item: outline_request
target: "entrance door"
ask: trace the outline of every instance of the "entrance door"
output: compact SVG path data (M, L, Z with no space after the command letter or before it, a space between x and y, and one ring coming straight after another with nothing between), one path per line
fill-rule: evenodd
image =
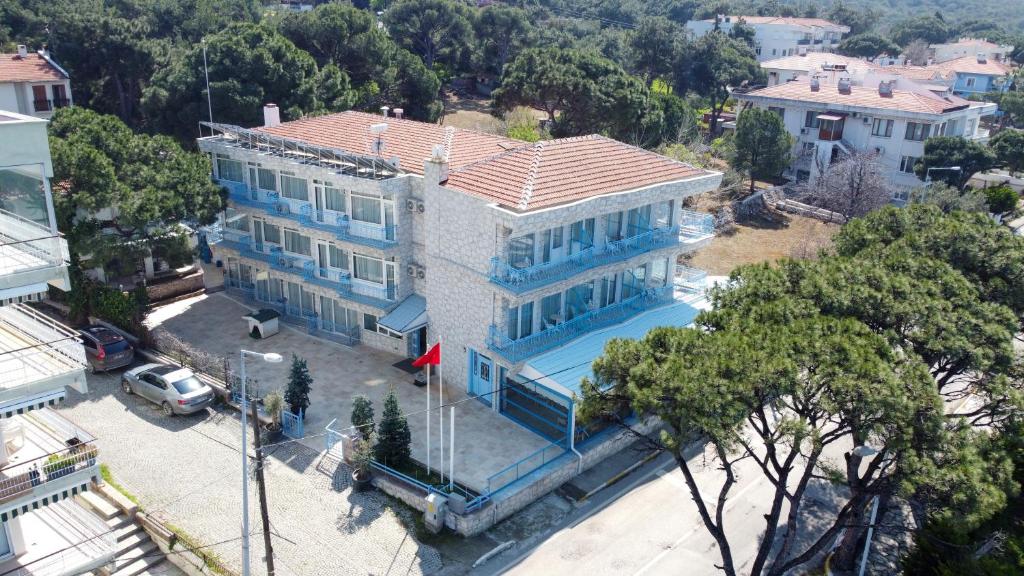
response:
M8 524L3 522L0 526L0 560L5 559L13 554L13 552L8 533Z
M494 376L494 368L493 361L488 357L471 350L471 361L472 373L469 379L469 388L468 392L472 395L481 396L489 402L491 393L493 392L492 384Z
M426 353L427 327L424 326L407 334L408 347L407 352L409 358L418 358Z

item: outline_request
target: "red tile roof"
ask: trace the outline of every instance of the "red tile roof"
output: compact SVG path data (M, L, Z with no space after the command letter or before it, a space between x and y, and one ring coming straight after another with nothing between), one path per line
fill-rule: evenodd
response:
M882 68L883 70L909 78L929 80L939 78L948 80L953 78L958 73L998 76L1005 76L1011 73L1011 68L1004 63L991 59L984 62L978 62L976 54L961 57L946 61L925 66L898 66Z
M823 19L817 18L784 17L778 16L729 16L731 24L741 19L747 23L752 25L756 24L760 25L767 24L791 25L809 27L821 27L843 29L848 27ZM705 22L714 22L714 19L706 19Z
M930 93L926 94L896 89L892 90L892 96L882 96L876 87L851 86L849 93L841 93L835 84L821 83L819 91L812 91L807 80L790 82L736 95L737 99L756 98L768 98L876 109L894 110L932 114L937 114L971 105L969 101L953 95L942 97Z
M456 168L522 145L523 142L484 133L434 124L355 111L349 111L340 113L308 118L284 123L274 127L256 129L275 135L302 141L310 144L344 150L353 154L376 155L373 148L377 136L369 131L373 124L387 123L388 127L381 137L385 147L380 155L385 158L399 157L400 169L422 175L424 161L431 157L433 147L438 144L445 145L451 167Z
M661 155L597 135L536 142L452 171L445 186L496 202L503 206L520 211L534 210L647 186L689 179L713 174Z
M65 75L58 69L37 53L29 53L24 59L17 54L0 54L0 82L27 82L58 81L66 79Z

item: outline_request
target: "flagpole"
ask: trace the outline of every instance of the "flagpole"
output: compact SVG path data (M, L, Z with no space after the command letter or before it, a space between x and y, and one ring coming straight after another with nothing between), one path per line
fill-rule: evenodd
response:
M450 409L450 439L449 462L449 494L453 490L454 476L454 458L455 434L454 411L454 405Z
M431 471L431 453L430 438L431 434L430 415L431 410L430 399L430 364L426 363L426 376L427 380L426 389L427 394L426 429L426 462L427 474L429 475Z
M442 485L444 481L444 429L443 408L444 404L443 383L443 361L439 361L438 367L439 381L439 398L440 442L440 459L441 465L439 469ZM443 339L440 335L438 341L438 346L441 346Z

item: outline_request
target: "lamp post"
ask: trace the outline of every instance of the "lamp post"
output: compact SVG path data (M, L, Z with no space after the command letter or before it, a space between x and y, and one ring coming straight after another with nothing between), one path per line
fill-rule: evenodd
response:
M249 533L248 502L248 472L247 421L248 403L246 391L246 382L245 361L247 356L257 357L268 363L280 363L283 359L281 355L276 353L260 353L242 349L240 353L240 384L242 436L241 441L242 465L242 538L243 576L250 576Z
M931 177L931 171L951 171L962 172L962 168L959 166L950 166L948 167L931 167L927 168L926 173L921 201L924 202L927 198L927 194L928 188L932 182Z
M864 576L871 544L879 506L879 497L877 494L872 497L872 507L870 516L868 529L858 571L858 576ZM865 444L862 444L855 447L852 451L857 457L866 458L879 454L878 450Z

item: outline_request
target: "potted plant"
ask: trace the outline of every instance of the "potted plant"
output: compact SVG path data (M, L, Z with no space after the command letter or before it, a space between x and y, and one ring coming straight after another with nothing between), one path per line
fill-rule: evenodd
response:
M352 471L351 475L353 487L355 491L359 492L367 490L371 486L372 474L372 468L374 445L374 435L370 434L365 437L356 438L353 444L353 451L351 459Z
M279 440L282 434L281 415L284 404L284 396L278 391L272 391L263 398L263 406L265 411L271 419L271 422L265 425L265 439L266 443L271 443Z

